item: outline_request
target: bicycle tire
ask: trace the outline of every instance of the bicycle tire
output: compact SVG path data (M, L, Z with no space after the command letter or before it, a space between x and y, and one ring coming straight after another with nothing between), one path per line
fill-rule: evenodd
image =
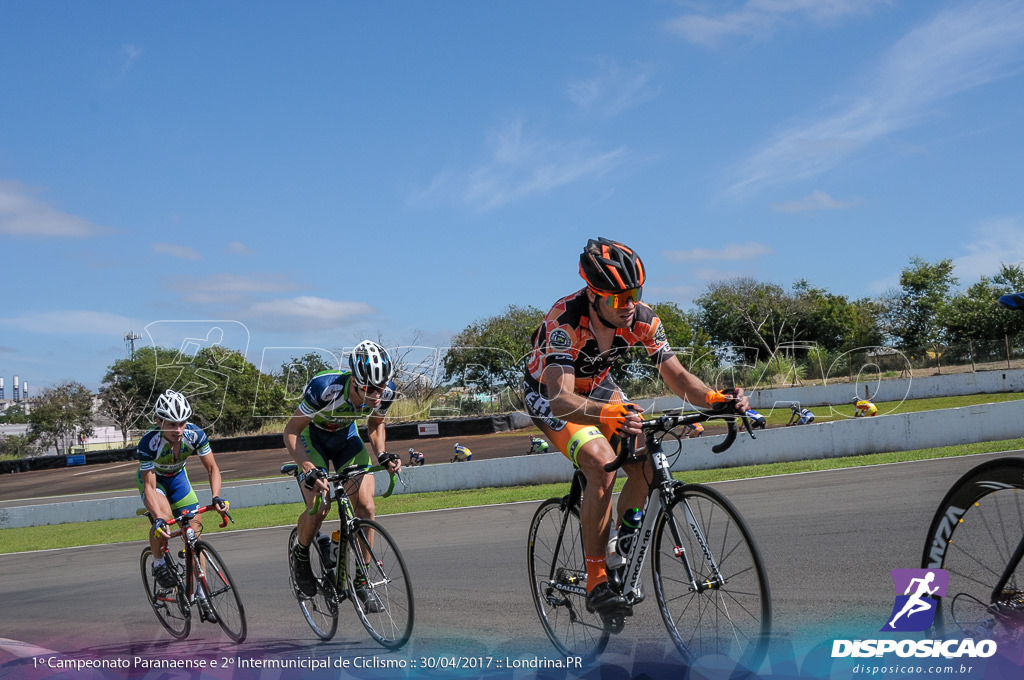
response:
M372 520L358 519L346 545L346 589L360 620L372 638L386 648L395 649L402 647L410 638L415 618L415 607L411 580L403 557L392 537L380 524ZM357 591L356 579L364 576L369 594L365 603ZM370 562L363 565L362 549L368 549L371 556ZM374 597L381 611L374 611ZM367 531L372 530L372 537Z
M181 640L187 638L191 629L191 610L186 597L180 574L173 568L178 584L171 589L166 589L159 586L152 574L153 555L150 547L145 547L141 554L140 563L143 583L147 599L161 625L176 639Z
M200 577L200 585L205 591L207 600L217 618L217 622L226 635L237 643L243 642L247 634L247 625L244 607L236 586L223 560L210 544L201 540L196 543L194 558L203 566L204 578Z
M1007 619L996 616L991 608L993 591L1024 534L1024 458L1003 458L983 463L966 472L952 485L939 505L930 524L922 556L921 568L944 568L950 577L945 597L939 598L933 626L936 635L950 634L998 640L1001 652L1006 645L1022 646L1018 630L1024 605L1024 569L1019 562L1011 573L1000 600L1012 608L1016 601L1016 625L1000 626Z
M604 651L610 635L599 614L586 612L586 570L582 540L582 529L578 509L574 507L562 510L563 499L553 498L541 503L530 524L528 546L528 567L532 596L538 615L549 638L559 652L567 656L580 656L585 663L591 661Z
M748 527L731 502L714 489L694 484L684 484L656 522L652 566L655 595L665 624L674 643L688 664L705 655L723 655L751 670L758 670L767 652L771 623L771 597L762 558ZM704 537L709 551L717 562L722 581L717 581L711 564L688 521L685 512L687 506ZM684 549L697 584L720 584L693 592L677 547Z
M334 583L334 570L326 570L316 539L310 545L310 564L318 584L316 596L307 596L298 588L291 565L291 553L297 541L297 528L293 528L289 538L287 554L289 569L289 581L292 592L296 598L305 620L317 637L325 641L332 639L337 629L339 614L339 600Z

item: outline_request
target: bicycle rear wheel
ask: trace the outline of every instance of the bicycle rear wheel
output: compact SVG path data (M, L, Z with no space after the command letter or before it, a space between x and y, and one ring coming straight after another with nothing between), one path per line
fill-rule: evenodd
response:
M528 566L532 598L547 635L558 650L566 656L580 656L586 661L592 660L604 650L609 640L609 633L598 614L586 612L586 568L583 549L581 524L577 508L562 509L562 499L553 498L543 502L536 512L530 525L528 549Z
M203 541L198 541L195 550L196 557L203 568L204 578L199 579L201 586L222 630L233 640L239 643L245 640L247 633L247 626L244 608L236 586L221 557L209 544Z
M385 647L395 649L405 644L410 638L414 621L414 600L410 577L401 553L388 532L379 524L373 520L358 519L346 549L346 588L359 618L372 638ZM370 561L364 564L363 557L364 550L370 555Z
M688 663L708 654L724 655L753 671L759 667L766 654L771 622L770 592L761 556L746 524L731 503L714 489L695 485L683 485L656 524L654 537L653 576L656 597L666 626L677 648ZM692 570L693 582L685 569L684 555ZM701 545L698 532L706 545Z
M960 635L982 639L996 639L1002 652L1011 645L1019 650L1024 642L1024 573L1017 551L1024 533L1024 458L1004 458L984 463L970 470L954 483L940 504L931 522L922 556L922 569L941 568L947 570L949 581L946 596L939 599L933 626L937 635ZM998 592L994 592L1006 573L1006 582Z
M177 585L169 589L160 587L152 573L153 554L151 548L147 547L142 551L140 562L143 583L149 603L162 626L176 639L184 639L189 636L191 625L191 613L179 575ZM170 565L176 574L176 567Z
M298 588L291 567L291 553L297 543L297 528L292 530L288 543L289 583L306 621L315 634L324 641L331 640L337 629L339 613L339 599L334 583L334 569L326 570L317 540L312 541L309 552L312 571L317 581L317 594L311 597L306 595Z

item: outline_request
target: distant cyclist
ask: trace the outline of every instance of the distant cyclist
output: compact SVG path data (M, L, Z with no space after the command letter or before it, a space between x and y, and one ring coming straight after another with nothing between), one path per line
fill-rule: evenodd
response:
M855 398L853 402L855 407L854 417L867 417L876 416L878 412L877 406L870 401L871 400Z
M408 465L412 467L425 465L425 457L423 453L418 451L411 447L408 449L409 459Z
M530 454L539 453L547 453L549 447L547 441L536 436L531 436L531 443L529 452Z
M402 459L385 451L385 415L395 398L394 364L385 349L373 341L366 340L358 344L349 357L349 370L327 370L316 374L305 387L302 400L284 428L284 443L301 470L298 481L306 506L297 520L298 539L290 558L298 589L310 597L317 593L317 585L310 566L309 547L330 509L330 503L321 503L314 512L316 498L329 490L324 478L329 464L338 470L350 465L370 466L374 463L385 464L390 472L398 472ZM371 519L375 517L374 493L375 483L372 475L364 475L346 489L358 517ZM356 592L369 611L382 611L382 605L371 590L356 578ZM356 422L365 417L370 446L361 440Z
M799 404L792 404L790 408L792 412L787 426L808 424L814 422L815 416L809 409L801 408Z
M166 588L174 587L176 581L164 558L167 539L158 532L168 521L200 506L197 496L190 483L185 467L186 460L193 454L197 455L208 474L213 503L222 515L227 511L227 503L221 496L221 473L213 455L207 436L202 429L188 421L193 411L186 397L179 392L168 390L157 398L154 407L156 426L143 435L137 448L138 467L137 484L145 506L155 520L149 539L153 557L153 574L160 586ZM203 528L197 517L191 524L198 535Z
M455 442L454 447L455 455L452 460L452 462L463 462L472 460L472 453L470 449Z
M747 409L745 412L745 416L749 419L750 425L752 429L766 429L766 418L758 412L752 409Z
M688 424L683 427L683 434L689 438L698 438L703 436L705 429L702 423L694 423L692 424Z

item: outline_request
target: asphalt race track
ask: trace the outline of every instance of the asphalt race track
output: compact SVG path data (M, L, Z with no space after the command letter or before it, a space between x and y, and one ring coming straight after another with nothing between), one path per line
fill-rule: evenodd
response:
M285 549L288 527L207 534L228 564L242 592L249 621L249 640L236 647L212 624L197 624L187 642L173 642L157 623L141 592L138 562L143 542L0 556L1 637L81 657L247 657L370 656L381 659L416 659L446 655L502 658L552 658L557 655L541 629L526 587L525 544L527 527L537 504L530 503L389 516L382 519L399 543L413 574L417 613L413 636L406 648L392 653L371 642L351 611L345 607L335 640L323 644L312 636L287 588ZM766 560L773 597L775 649L789 658L839 637L875 635L890 612L894 596L889 570L917 566L926 526L945 489L965 470L995 454L983 455L721 483L717 485L746 516ZM639 607L623 633L612 640L602 662L627 667L634 658L674 660L653 596Z

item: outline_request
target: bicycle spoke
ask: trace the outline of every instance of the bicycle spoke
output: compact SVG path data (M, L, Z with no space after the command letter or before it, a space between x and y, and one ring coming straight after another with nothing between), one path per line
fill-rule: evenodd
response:
M760 555L745 525L729 502L714 490L689 484L660 519L655 531L654 570L655 592L664 621L677 647L688 662L707 654L723 654L754 670L760 664L766 651L770 624L770 595ZM706 545L702 546L685 517L688 508ZM687 563L691 569L697 592L688 577ZM683 554L677 555L677 546L683 548Z
M380 644L391 649L399 648L406 643L411 635L414 619L414 603L411 582L403 557L389 534L378 523L367 520L359 520L358 526L346 548L346 586L359 617L369 634Z
M960 634L998 640L1001 650L1024 649L1024 615L1021 611L1019 583L1022 572L1020 564L1009 565L1024 535L1024 459L1006 458L986 462L970 470L954 483L937 510L928 533L922 559L922 568L942 567L950 574L946 597L940 600L935 619L935 634ZM1005 577L1006 582L1000 593L992 594ZM936 555L942 556L936 564Z
M310 562L313 573L318 583L317 592L313 597L305 596L297 587L289 565L289 578L292 591L295 595L304 618L315 634L322 640L330 640L335 634L338 623L339 611L336 591L331 581L334 572L325 568L318 541L314 540L310 547ZM297 541L297 529L293 529L290 535L288 545L288 563L291 564L290 555Z
M140 562L143 583L147 599L161 625L176 639L183 639L189 636L191 626L191 611L180 584L170 588L164 588L158 585L152 573L153 554L148 546L142 552Z
M585 599L586 571L582 546L581 524L576 510L562 511L560 499L550 499L540 506L531 522L528 555L530 586L537 612L551 641L561 653L591 660L603 651L610 635L599 616L586 611Z
M196 546L197 559L202 567L201 586L218 623L224 632L235 642L243 642L247 634L247 626L244 608L237 589L221 557L209 544L199 540Z

